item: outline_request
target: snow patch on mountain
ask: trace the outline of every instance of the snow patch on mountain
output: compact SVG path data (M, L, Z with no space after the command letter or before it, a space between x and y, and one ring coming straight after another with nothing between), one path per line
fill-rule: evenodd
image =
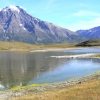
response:
M28 30L24 27L23 28L23 24L19 24L19 26L21 26L24 30Z
M24 31L25 30L27 29L23 27Z
M10 9L10 10L15 11L17 11L19 14L20 11L18 7L14 5L11 5L3 9L5 12Z
M21 23L20 26L23 26Z

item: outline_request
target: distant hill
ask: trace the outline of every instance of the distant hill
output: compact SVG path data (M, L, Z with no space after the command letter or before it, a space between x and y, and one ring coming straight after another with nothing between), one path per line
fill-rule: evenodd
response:
M4 8L0 11L0 41L16 41L29 43L33 44L34 42L34 44L49 43L56 43L73 42L80 41L84 39L84 37L77 33L61 27L45 21L43 21L28 14L25 10L18 6L12 5L9 6Z
M80 30L76 31L77 33L86 37L90 39L93 38L100 38L100 26L96 27L95 27L88 30Z
M83 47L88 46L100 46L100 39L92 39L82 42L79 43L75 46L85 46Z

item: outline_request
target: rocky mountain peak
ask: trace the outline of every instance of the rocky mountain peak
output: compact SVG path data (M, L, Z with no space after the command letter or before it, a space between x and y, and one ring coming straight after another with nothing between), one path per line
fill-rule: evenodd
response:
M7 41L13 41L11 40L24 42L31 43L55 43L68 42L72 42L79 41L84 38L82 37L78 34L74 32L67 29L66 29L45 21L43 21L30 15L21 7L13 5L11 5L7 7L2 9L0 12L0 40Z
M1 11L7 12L5 11L11 11L18 12L19 14L20 10L20 7L18 6L13 5L9 5L8 7L2 9Z

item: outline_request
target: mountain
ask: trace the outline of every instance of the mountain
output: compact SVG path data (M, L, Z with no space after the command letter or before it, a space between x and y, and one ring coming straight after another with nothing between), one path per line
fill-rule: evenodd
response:
M82 42L79 43L75 46L100 46L100 39L89 39L89 40Z
M95 27L88 30L80 30L76 31L77 33L82 35L88 38L100 38L100 26L96 27Z
M83 37L77 33L61 27L45 21L43 21L37 18L33 17L26 12L25 10L18 6L12 5L11 5L7 7L2 9L0 12L0 40L5 41L17 41L29 43L53 43L70 42L74 42L79 41L85 38Z

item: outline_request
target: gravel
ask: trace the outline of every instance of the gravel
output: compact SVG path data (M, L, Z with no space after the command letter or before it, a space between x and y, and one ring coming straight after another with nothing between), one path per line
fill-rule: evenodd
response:
M39 92L52 90L60 88L62 88L70 86L77 84L81 84L82 83L93 79L96 78L100 79L100 72L96 72L98 73L95 73L91 75L86 76L81 78L73 79L67 81L55 83L52 83L44 86L40 86L36 87L32 86L27 89L21 89L14 91L11 90L7 91L1 91L0 94L0 99L5 100L12 100L9 98L15 97L19 97L23 95L28 94L30 92L34 93L35 94Z

